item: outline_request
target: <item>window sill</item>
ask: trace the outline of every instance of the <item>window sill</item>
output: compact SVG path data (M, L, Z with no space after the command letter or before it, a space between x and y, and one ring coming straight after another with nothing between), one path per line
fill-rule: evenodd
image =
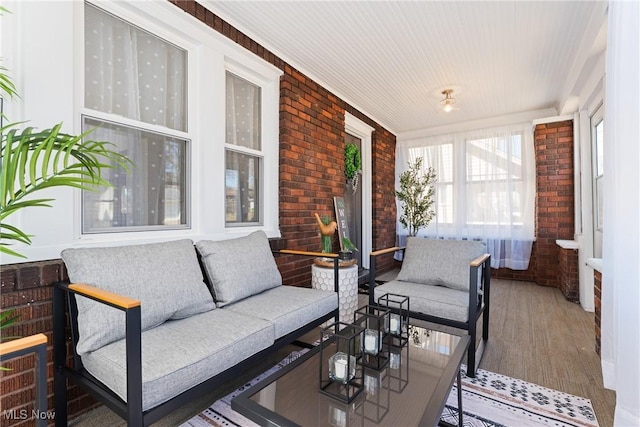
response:
M601 258L589 258L586 260L586 264L591 267L595 270L601 273L602 273L603 267L603 259Z

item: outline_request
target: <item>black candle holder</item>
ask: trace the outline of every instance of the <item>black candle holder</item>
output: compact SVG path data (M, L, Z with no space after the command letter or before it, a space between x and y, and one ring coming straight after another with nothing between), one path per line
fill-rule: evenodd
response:
M378 370L383 369L387 364L389 360L389 346L384 344L389 329L390 313L388 309L366 305L355 311L354 316L354 324L364 328L362 347L362 364L366 367Z
M400 393L405 389L409 381L409 352L410 346L407 346L401 347L392 347L390 353L390 359L388 367L389 386L390 390L395 392Z
M362 357L362 348L364 329L356 325L341 322L337 322L321 330L319 380L320 392L349 404L363 389L363 367L356 362Z
M377 424L385 417L389 410L390 406L390 384L389 369L376 370L366 368L364 371L364 389L363 410L364 418Z
M409 325L409 311L410 313L409 297L397 294L387 293L378 298L378 306L388 309L390 313L388 333L388 342L390 346L397 347L402 347L406 345L408 341L409 333L408 329Z

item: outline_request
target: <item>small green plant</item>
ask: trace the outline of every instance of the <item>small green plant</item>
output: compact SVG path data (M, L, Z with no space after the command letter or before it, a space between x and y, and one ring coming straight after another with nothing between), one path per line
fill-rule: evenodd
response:
M357 247L352 243L348 237L344 237L342 238L342 242L343 246L341 251L346 252L358 251Z
M402 214L400 217L400 222L408 231L410 236L416 236L420 229L426 227L436 214L433 208L435 201L435 184L437 181L436 172L430 166L424 173L422 170L423 157L418 157L413 164L409 163L409 169L404 172L400 175L400 190L396 190L395 194L397 198L402 204Z

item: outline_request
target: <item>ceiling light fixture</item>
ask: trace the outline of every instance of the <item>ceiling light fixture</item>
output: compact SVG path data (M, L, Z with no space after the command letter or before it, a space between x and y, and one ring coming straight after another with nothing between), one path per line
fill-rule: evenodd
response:
M443 111L448 112L452 111L453 107L452 106L456 103L456 99L452 97L453 90L451 89L446 89L441 92L444 97L440 102L443 106Z

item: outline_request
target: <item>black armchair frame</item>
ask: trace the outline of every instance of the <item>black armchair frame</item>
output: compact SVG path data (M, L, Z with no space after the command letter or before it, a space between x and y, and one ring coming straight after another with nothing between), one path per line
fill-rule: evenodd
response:
M467 376L475 377L477 368L482 357L489 334L490 292L490 254L485 254L470 262L469 279L469 290L468 319L466 323L410 310L410 317L467 331L471 341L468 351L467 366ZM406 246L389 248L371 252L370 257L369 304L373 306L378 305L375 299L376 275L376 257L398 251L404 252ZM481 339L476 348L477 334L477 322L481 315L483 318ZM477 285L480 277L480 286Z

